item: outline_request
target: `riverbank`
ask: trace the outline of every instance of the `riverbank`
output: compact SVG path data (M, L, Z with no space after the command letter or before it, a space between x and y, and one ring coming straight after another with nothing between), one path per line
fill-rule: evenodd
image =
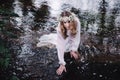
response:
M81 80L119 80L120 78L119 76L120 72L120 68L119 70L120 64L119 65L120 61L120 56L116 55L104 55L100 54L102 55L95 55L94 57L88 58L90 59L83 62L80 62L80 69L79 74L81 78ZM56 69L57 69L59 65L58 63L57 52L56 48L40 47L42 48L37 48L33 50L36 54L35 54L27 59L27 63L28 62L26 66L27 72L28 70L29 77L26 77L26 80L58 80L60 76L59 77L56 73Z

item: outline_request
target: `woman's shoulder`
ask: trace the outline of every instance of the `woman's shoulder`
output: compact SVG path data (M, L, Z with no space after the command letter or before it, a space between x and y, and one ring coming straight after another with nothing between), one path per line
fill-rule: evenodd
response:
M60 32L61 31L60 28L59 23L57 27L56 26L56 31Z
M77 23L81 23L80 22L79 18L75 16L75 20Z
M75 17L75 21L77 22L77 30L81 31L80 30L81 26L80 19L77 17Z
M60 27L59 24L56 28L56 30L60 30Z

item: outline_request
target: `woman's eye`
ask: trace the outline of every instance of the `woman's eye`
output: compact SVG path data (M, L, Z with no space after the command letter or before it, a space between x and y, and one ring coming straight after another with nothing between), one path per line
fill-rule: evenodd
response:
M67 22L70 23L70 21Z
M65 21L64 23L66 23Z
M65 23L70 23L70 21L65 21L67 22L62 22Z

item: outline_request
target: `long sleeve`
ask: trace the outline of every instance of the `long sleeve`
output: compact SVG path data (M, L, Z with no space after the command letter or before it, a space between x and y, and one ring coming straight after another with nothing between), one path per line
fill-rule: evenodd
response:
M77 23L77 33L75 37L74 39L73 37L73 41L71 49L73 51L77 51L78 48L80 43L80 34L81 28L79 19L78 18L76 19Z
M56 48L57 46L57 51L59 62L59 64L65 65L66 64L64 60L64 55L65 47L64 49L65 43L65 41L61 35L59 27L59 23L57 29L57 43Z

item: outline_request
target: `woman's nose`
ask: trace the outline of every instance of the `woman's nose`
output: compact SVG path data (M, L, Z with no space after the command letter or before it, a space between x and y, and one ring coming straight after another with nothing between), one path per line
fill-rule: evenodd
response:
M69 23L67 21L66 25L69 26Z

